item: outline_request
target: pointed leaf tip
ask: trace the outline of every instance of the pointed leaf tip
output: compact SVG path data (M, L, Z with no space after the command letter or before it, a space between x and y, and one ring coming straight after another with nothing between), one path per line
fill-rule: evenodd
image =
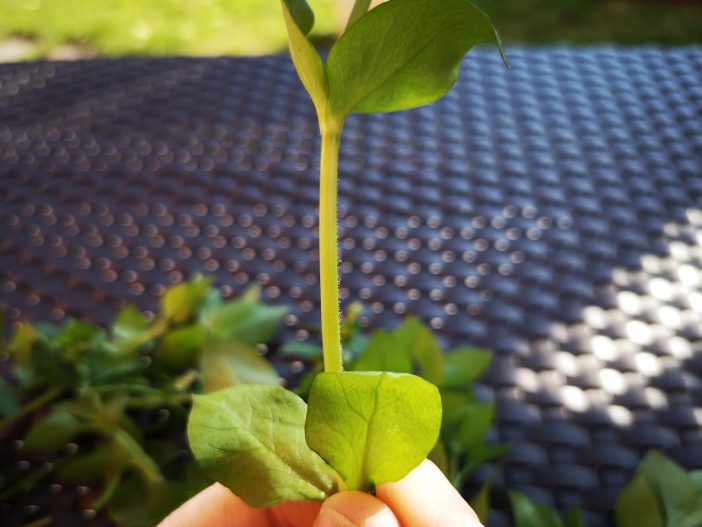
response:
M312 30L315 21L314 17L314 13L305 0L281 0L292 18L305 36Z

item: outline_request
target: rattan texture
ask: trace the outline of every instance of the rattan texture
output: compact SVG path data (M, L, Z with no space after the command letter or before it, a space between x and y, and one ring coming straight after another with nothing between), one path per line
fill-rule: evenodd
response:
M496 51L482 48L467 58L455 88L438 104L402 113L350 117L344 132L340 164L341 287L343 301L362 300L369 327L392 326L408 315L421 316L449 346L476 345L496 350L496 360L480 386L482 395L499 403L494 439L511 443L508 463L495 485L518 489L557 507L583 506L588 526L607 525L616 495L647 448L661 448L688 468L702 468L702 49L510 48L511 71L505 70ZM0 300L9 307L9 319L61 321L70 316L107 323L124 302L153 310L163 288L199 272L211 275L226 295L235 295L254 280L261 284L266 302L289 304L288 337L307 339L318 322L317 200L319 139L313 110L287 56L248 59L136 59L2 65L0 71ZM506 516L497 510L490 524L508 525ZM498 490L496 509L505 504Z

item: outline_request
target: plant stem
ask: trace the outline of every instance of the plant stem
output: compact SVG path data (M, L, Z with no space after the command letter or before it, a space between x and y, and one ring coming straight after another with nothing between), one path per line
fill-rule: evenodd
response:
M368 10L372 0L355 0L352 10L347 23L346 28L347 29L357 20L365 14Z
M322 338L325 371L343 371L340 334L339 295L337 220L337 188L338 160L341 132L341 126L332 125L327 127L323 122L320 127L322 138L320 170L319 233L319 247Z
M0 421L0 429L5 427L27 415L33 411L47 404L60 396L66 389L66 387L55 387L49 389L40 395L23 405L18 413L7 417L1 420Z

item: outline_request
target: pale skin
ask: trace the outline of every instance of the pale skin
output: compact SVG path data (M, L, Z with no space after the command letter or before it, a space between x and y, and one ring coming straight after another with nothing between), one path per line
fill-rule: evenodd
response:
M188 501L162 521L160 527L482 527L475 513L435 465L426 460L400 481L378 485L375 496L357 491L346 491L335 494L322 503L309 501L289 502L266 509L254 509L249 507L239 498L220 484L212 485Z

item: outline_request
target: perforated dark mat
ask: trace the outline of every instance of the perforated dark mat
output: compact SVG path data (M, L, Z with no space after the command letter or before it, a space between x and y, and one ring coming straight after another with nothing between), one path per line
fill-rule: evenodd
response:
M439 104L409 112L349 119L341 155L342 297L365 301L370 326L394 324L408 313L422 316L451 345L479 344L497 350L496 362L484 382L484 395L499 401L497 438L513 445L501 483L561 507L584 506L590 526L605 525L618 491L647 447L661 447L689 469L702 464L702 49L509 49L513 70L505 71L495 50L480 50L468 58L456 88ZM290 303L294 313L285 322L302 339L318 319L316 215L318 138L313 110L286 56L251 59L172 59L0 65L0 300L11 307L10 317L58 320L73 316L105 323L125 301L151 310L164 287L199 271L212 275L228 295L257 279L268 301ZM497 512L491 525L505 525L505 517Z

